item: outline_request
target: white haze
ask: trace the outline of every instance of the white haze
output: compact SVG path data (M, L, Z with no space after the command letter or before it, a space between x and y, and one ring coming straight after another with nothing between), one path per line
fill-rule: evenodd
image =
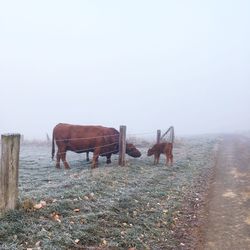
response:
M104 1L87 0L77 1L48 0L38 1L29 0L15 1L0 1L0 133L19 132L27 138L45 138L46 132L50 135L54 126L60 122L76 124L96 124L119 128L120 125L127 125L127 134L155 134L157 129L165 130L173 124L177 135L242 131L249 130L250 124L249 108L250 104L250 1L211 0L207 1L194 0L162 1L129 0L125 1L110 0Z

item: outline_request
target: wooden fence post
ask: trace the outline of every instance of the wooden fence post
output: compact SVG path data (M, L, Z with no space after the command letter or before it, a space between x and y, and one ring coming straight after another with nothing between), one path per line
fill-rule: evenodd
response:
M125 161L126 145L126 126L120 126L119 144L119 166L125 166Z
M174 142L174 136L175 138L174 132L174 128L175 127L171 126L172 130L171 128L170 140L173 145Z
M19 163L20 141L20 134L8 134L4 135L1 135L1 154L0 177L0 214L1 214L8 210L15 209L17 204L18 194L18 177Z
M156 142L157 144L160 143L161 135L161 130L157 130L157 137Z
M175 138L174 131L174 127L172 126L170 126L168 130L161 136L161 140L162 139L166 136L168 135L168 138L167 138L169 142L173 143L174 141L174 136Z

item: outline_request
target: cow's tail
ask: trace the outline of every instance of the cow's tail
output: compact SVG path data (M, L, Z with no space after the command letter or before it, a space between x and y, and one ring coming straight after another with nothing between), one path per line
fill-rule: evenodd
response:
M54 136L54 132L53 130L52 141L52 161L54 159L55 149Z

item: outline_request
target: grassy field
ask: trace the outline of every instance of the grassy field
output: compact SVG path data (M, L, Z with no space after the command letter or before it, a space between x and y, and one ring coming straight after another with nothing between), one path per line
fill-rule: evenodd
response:
M55 169L55 162L51 162L51 146L22 145L20 156L19 199L19 208L8 213L0 219L0 249L127 249L131 248L140 249L192 249L191 237L179 231L191 226L187 224L187 207L199 204L199 194L206 185L206 179L214 165L215 146L218 142L218 137L203 137L180 138L174 146L174 167L165 167L165 157L161 156L160 165L153 166L153 158L145 156L149 145L138 146L143 155L138 159L127 157L127 167L117 167L117 156L112 156L112 164L106 166L104 158L100 158L99 168L91 170L90 165L86 163L84 154L67 153L68 159L71 166L71 170Z

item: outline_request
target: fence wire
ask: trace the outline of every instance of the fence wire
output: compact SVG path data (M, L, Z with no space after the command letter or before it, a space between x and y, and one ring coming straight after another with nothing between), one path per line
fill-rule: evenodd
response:
M79 149L73 151L73 150L58 151L58 147L56 145L55 148L55 156L57 153L57 151L60 155L65 154L69 151L69 152L82 153L90 153L88 152L94 153L92 152L99 148L101 152L99 156L104 156L104 157L109 154L115 154L119 153L116 151L119 149L119 141L117 140L116 142L110 143L106 143L102 145L98 146L90 147ZM103 138L107 140L115 138L119 139L120 134L114 134L112 135L101 135L89 137L68 138L54 140L56 144L56 142L59 142L66 141L64 142L82 140L84 144L84 141L96 139ZM127 143L129 143L129 136L130 137L138 137L148 135L152 135L156 133L154 132L144 132L140 133L135 133L127 134ZM47 147L51 146L51 140L48 144L48 139L46 143L45 141L44 144L39 145L39 143L36 145L41 146L47 146ZM29 143L21 142L21 145L30 145L32 146L32 142L29 144ZM112 149L112 150L108 149L108 147L115 147L113 146L117 145L117 150L116 149ZM134 142L133 144L136 148L139 147L139 143ZM105 150L106 147L108 151L106 153ZM45 154L40 156L45 157ZM87 161L86 165L90 163L88 162ZM36 144L36 141L34 141L34 144ZM135 138L130 138L132 140ZM39 157L39 155L36 156ZM104 152L101 151L103 150Z

